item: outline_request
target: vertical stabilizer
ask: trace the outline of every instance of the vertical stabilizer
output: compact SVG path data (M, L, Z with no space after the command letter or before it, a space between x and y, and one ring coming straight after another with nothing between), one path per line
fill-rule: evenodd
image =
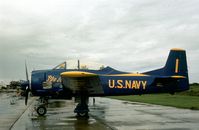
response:
M185 50L181 49L179 49L173 48L175 49L171 49L171 50L168 57L165 67L163 68L164 74L164 75L169 76L178 75L188 77L188 72L187 65L186 54Z
M182 49L174 48L175 49L171 49L167 60L165 66L162 68L154 70L147 72L145 72L145 74L163 77L171 77L176 78L175 80L178 85L177 86L177 91L181 91L189 89L189 81L187 65L186 52L186 51Z

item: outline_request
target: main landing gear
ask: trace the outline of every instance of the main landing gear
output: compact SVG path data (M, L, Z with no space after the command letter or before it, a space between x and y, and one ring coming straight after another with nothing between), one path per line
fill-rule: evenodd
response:
M77 105L74 111L74 113L77 113L77 117L88 117L88 111L89 113L88 104L88 97L82 96L80 97L80 101Z

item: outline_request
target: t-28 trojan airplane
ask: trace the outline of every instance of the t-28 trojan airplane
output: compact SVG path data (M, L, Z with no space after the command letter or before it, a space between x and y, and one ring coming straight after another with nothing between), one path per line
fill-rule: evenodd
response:
M26 103L27 105L28 93L30 90L34 96L38 96L42 99L45 99L47 97L63 99L70 99L74 97L79 99L79 102L74 111L79 116L88 116L89 109L88 108L88 98L92 96L92 97L99 96L134 95L148 94L153 93L169 93L174 94L175 92L184 91L189 89L189 82L187 66L186 54L185 50L179 49L171 49L166 64L163 68L158 69L142 73L132 73L119 71L109 67L99 70L77 69L65 69L67 68L58 69L42 70L32 71L31 80L30 84L27 75L27 82L23 85L26 86ZM40 105L37 109L38 115L45 115L46 111L45 105Z

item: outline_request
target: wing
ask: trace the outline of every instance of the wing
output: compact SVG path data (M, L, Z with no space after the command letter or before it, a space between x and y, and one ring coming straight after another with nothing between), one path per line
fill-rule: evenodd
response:
M100 82L99 75L92 73L80 71L67 71L69 72L65 72L61 73L61 75L63 87L71 90L73 94L84 93L95 96L96 95L100 95L104 93L102 86Z

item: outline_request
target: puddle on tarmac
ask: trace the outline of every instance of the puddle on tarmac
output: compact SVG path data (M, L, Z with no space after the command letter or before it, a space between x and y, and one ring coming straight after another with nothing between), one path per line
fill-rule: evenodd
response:
M66 107L66 102L64 101L52 101L54 102L49 102L48 107L51 108L57 108Z

